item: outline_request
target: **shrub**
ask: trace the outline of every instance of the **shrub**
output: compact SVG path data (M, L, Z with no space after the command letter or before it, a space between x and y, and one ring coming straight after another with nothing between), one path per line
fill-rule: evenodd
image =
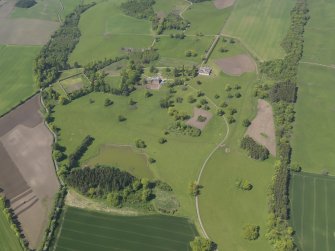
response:
M241 93L237 92L236 94L235 92L235 97L238 98L240 98L242 96Z
M224 108L228 106L229 105L225 102L224 102L220 104L220 107Z
M154 95L149 91L146 91L145 96L145 98L149 98L150 97Z
M244 127L249 127L251 124L250 120L248 119L244 119L242 123Z
M216 250L216 244L210 240L203 237L197 236L196 236L194 240L190 242L190 244L192 251L212 251Z
M239 189L246 191L250 191L253 187L253 186L248 180L244 179L238 179L236 182L236 187Z
M154 158L150 157L149 156L148 160L150 164L156 163L156 160Z
M159 139L159 143L162 144L166 143L167 141L167 139L162 137L162 138Z
M135 141L135 144L137 148L146 148L146 145L144 141L140 139L139 139Z
M192 182L189 185L189 191L190 195L195 196L199 195L200 193L200 187L196 181Z
M201 122L205 122L207 119L207 117L199 115L197 119L197 121Z
M65 159L66 157L64 153L58 150L56 150L53 152L53 156L56 161L59 162Z
M15 6L21 8L29 8L33 6L37 3L35 0L20 0L16 2Z
M227 119L229 124L235 123L236 121L234 117L233 116L229 116Z
M191 95L187 97L187 99L188 103L192 103L196 102L196 99Z
M299 163L297 162L293 162L292 164L291 162L290 168L292 171L297 172L301 172L302 169Z
M106 98L104 102L104 106L107 107L112 105L113 103L113 101L108 98Z
M222 116L225 114L224 110L222 109L218 109L217 111L217 115Z
M243 235L244 239L249 240L254 240L258 239L259 235L260 227L256 225L248 224L243 227Z
M127 120L127 118L122 115L120 115L119 114L118 119L119 122L123 122Z

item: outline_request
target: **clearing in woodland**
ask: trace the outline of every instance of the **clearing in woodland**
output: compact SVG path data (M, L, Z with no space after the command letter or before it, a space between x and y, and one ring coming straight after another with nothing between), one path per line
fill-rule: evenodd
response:
M194 226L185 218L160 215L138 216L118 216L104 213L100 213L81 209L68 207L66 210L64 219L62 225L60 235L55 247L55 251L76 250L86 251L97 250L125 250L134 251L141 250L156 251L165 250L184 251L191 250L189 243L198 234Z
M245 44L254 56L257 56L259 60L268 60L278 58L283 58L285 55L284 51L280 45L288 30L290 23L290 12L294 5L294 1L288 0L279 1L265 0L237 0L235 4L232 12L224 28L224 34L237 37Z

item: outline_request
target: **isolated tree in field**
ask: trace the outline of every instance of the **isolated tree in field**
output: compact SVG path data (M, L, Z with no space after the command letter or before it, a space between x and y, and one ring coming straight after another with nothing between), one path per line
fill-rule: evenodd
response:
M239 189L246 191L250 191L253 187L253 186L248 180L244 179L240 179L236 180L236 187Z
M149 91L146 91L145 96L145 98L149 98L150 97L154 95Z
M187 102L189 103L193 103L197 100L191 95L190 94L187 98Z
M123 122L127 120L127 118L122 115L120 115L119 114L118 119L119 122Z
M195 196L196 196L200 194L200 186L195 180L193 183L192 181L189 185L189 191L190 195Z
M167 139L162 137L162 138L159 139L159 143L161 144L165 144L167 141Z
M224 110L222 109L218 109L217 111L217 115L222 116L225 114Z
M242 123L244 127L249 127L251 124L250 120L248 119L244 119Z
M210 240L203 237L197 236L196 236L193 241L190 242L190 245L192 249L192 251L212 251L216 249L216 247L215 243Z
M113 103L113 101L108 98L106 98L104 102L104 106L107 107L112 105Z
M145 142L143 140L139 139L137 140L136 140L135 144L137 148L145 148L146 146Z
M254 240L258 239L259 235L260 227L256 225L250 224L248 224L243 227L243 235L244 239L250 240Z

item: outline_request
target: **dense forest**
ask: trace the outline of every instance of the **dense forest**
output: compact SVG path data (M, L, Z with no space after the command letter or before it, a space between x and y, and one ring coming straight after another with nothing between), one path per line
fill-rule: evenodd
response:
M33 6L37 3L35 0L20 0L16 2L15 6L21 8L29 8Z
M269 156L269 151L263 146L259 144L249 136L246 136L242 139L241 144L241 148L247 150L250 157L254 159L263 160L267 159Z
M153 11L153 6L156 2L153 0L128 0L128 1L121 4L121 8L126 15L132 16L141 19L149 19L155 16L154 9Z
M84 12L91 7L95 5L95 2L90 4L82 5L77 6L75 10L66 17L64 22L61 26L52 36L48 43L43 47L35 61L34 66L34 70L35 78L40 87L46 87L54 82L59 76L59 72L70 67L68 63L68 58L70 54L74 49L76 45L79 41L81 34L78 25L80 19L80 15Z

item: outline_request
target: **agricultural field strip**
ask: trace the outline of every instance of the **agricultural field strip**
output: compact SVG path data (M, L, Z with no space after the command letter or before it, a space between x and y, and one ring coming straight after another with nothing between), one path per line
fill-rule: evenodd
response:
M316 229L315 224L316 226L316 197L317 199L316 190L316 180L330 181L326 178L323 178L319 176L320 177L314 177L313 180L314 187L313 188L313 229ZM304 224L305 204L305 182L306 176L303 177L302 192L301 196L302 198L301 221L301 229L304 229ZM327 211L328 203L328 199L325 199L325 214L326 222L325 227L326 231L324 232L328 233L329 231L329 226L328 222L329 216ZM316 250L316 246L315 231L313 231L313 250ZM327 251L330 251L329 242L329 236L327 233L326 235ZM325 198L328 198L328 190L327 183L325 183ZM294 202L293 196L291 199L290 197L290 203L292 209ZM303 242L304 236L304 231L301 231L301 235L300 237L302 242ZM294 194L294 178L293 180L292 189L291 193ZM313 173L307 173L305 174L313 175ZM293 214L291 217L293 221Z
M201 168L198 177L197 182L199 185L201 178L202 174L207 164L207 163L212 156L221 146L227 139L229 135L230 131L229 123L228 122L224 115L222 117L227 127L227 129L226 134L221 142L219 142L208 156L204 162ZM206 238L210 238L209 237L203 225L200 214L199 204L198 199L198 194L196 197L196 207L197 215L200 226L203 233ZM213 100L206 95L203 97L206 97L213 106L217 109L218 109L218 107ZM195 91L200 91L192 86L188 85L189 87Z
M107 239L111 239L123 241L130 243L132 243L144 245L149 247L153 247L157 250L164 250L171 251L171 249L162 247L160 246L150 244L141 242L131 241L123 239L115 238L109 238ZM78 242L92 246L103 248L105 248L108 250L110 250L110 246L99 245L99 244L94 243L81 240L71 238L67 237L62 237L63 239L71 241ZM122 249L122 250L126 250L123 246ZM66 248L67 250L71 250L73 249ZM97 237L101 237L101 235L97 235ZM120 248L118 248L115 250L120 250ZM90 236L95 236L93 235L92 235ZM63 248L62 246L60 245Z
M129 231L121 230L117 228L98 225L87 223L82 222L68 219L67 222L72 222L81 225L85 225L103 229L114 230L118 232L121 232L134 234L140 236L147 236L149 235L139 233L134 231ZM164 228L154 227L146 226L146 228L148 228L163 231L169 233L178 233L178 235L191 236L182 232L175 231L171 231L167 230ZM122 225L136 226L143 227L143 225L139 224L130 223L125 223ZM171 240L163 237L156 237L152 236L152 238L156 239L160 239ZM66 228L62 231L76 231L74 230L70 230ZM182 243L182 242L174 240L173 241L173 242ZM78 232L84 233L85 232L77 231Z

